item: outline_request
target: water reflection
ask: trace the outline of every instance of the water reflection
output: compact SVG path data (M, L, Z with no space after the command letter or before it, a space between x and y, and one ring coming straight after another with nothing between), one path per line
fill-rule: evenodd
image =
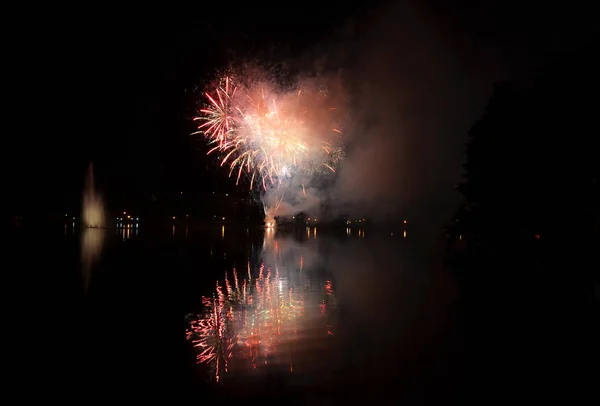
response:
M84 228L81 240L81 253L82 273L84 285L84 289L87 291L90 282L93 266L99 259L103 249L105 236L106 236L106 230L98 228Z
M125 241L135 236L138 236L139 232L139 224L135 223L136 224L126 224L118 223L116 229L116 234L121 236L122 240ZM175 225L174 227L173 225L173 234L175 229L174 230Z
M250 374L260 374L266 371L306 372L315 364L307 361L313 355L324 352L331 346L335 327L336 299L331 278L317 278L315 274L318 261L306 261L317 256L311 254L310 247L300 245L292 240L274 240L273 229L266 229L263 254L258 262L248 261L244 269L234 269L221 281L217 281L215 290L211 297L203 297L204 311L191 319L187 337L198 350L197 361L209 367L211 377L218 382Z
M418 231L412 231L411 238L403 238L404 228L382 230L368 229L369 238L356 228L330 230L326 227L311 228L309 239L305 228L289 231L249 228L227 225L224 240L221 225L208 228L190 227L185 241L186 225L176 225L176 241L171 241L172 223L158 228L145 227L135 240L120 241L135 236L136 228L119 227L117 233L105 230L106 242L101 238L103 230L91 229L81 231L81 258L88 280L93 267L95 272L86 306L93 310L85 320L91 320L88 338L94 335L94 348L104 348L108 364L117 365L132 354L131 343L123 338L123 325L143 335L136 360L151 354L143 370L136 366L127 371L127 377L147 373L162 378L185 376L195 394L209 388L196 379L219 381L215 392L228 397L241 399L283 396L277 400L314 404L327 403L336 404L393 399L399 401L413 393L444 393L439 384L460 376L460 367L453 366L454 356L462 351L460 332L455 332L455 295L450 276L437 266L435 248L419 240ZM171 321L191 312L187 327L187 347L194 355L186 354L168 338L174 331L182 340L185 329ZM183 367L199 361L194 371L165 369L154 360L172 360ZM140 322L130 322L132 313Z
M69 234L74 235L76 226L74 221L70 226L70 228L66 223L64 226L64 235L65 237L69 235Z

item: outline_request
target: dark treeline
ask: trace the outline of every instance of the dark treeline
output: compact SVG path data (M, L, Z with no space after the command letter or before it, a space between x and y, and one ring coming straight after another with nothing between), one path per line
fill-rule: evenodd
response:
M482 117L471 129L463 182L458 187L465 200L449 225L450 244L449 260L461 282L470 316L469 332L475 361L471 372L479 376L482 392L493 389L496 398L516 395L536 400L563 395L572 402L576 396L584 399L598 375L595 370L598 341L598 308L600 257L600 201L597 109L600 90L600 64L592 46L582 48L552 60L530 77L498 85Z

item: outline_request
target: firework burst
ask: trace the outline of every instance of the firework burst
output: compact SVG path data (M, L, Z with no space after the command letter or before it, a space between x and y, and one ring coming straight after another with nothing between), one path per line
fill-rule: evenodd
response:
M244 174L249 178L251 190L255 184L260 184L264 190L271 186L279 185L286 179L298 174L316 173L325 170L333 173L343 155L341 137L342 132L336 125L337 109L331 106L332 98L328 91L304 85L285 92L269 81L256 79L248 76L226 75L214 86L205 93L206 103L195 120L199 121L198 132L206 137L210 146L209 154L218 153L221 166L228 166L230 176L235 177L237 185Z

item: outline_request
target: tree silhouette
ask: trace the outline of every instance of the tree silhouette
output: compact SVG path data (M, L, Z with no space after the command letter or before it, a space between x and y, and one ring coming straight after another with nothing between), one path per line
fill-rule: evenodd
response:
M533 79L498 84L483 115L470 130L463 182L458 187L464 199L449 227L451 238L449 254L452 267L460 277L475 329L472 340L482 344L480 358L486 360L482 369L491 364L500 369L518 364L521 371L511 371L511 389L522 382L522 390L540 396L552 381L566 388L575 383L582 390L587 374L584 360L591 361L597 352L598 329L594 327L599 316L597 308L599 287L599 178L597 98L600 93L599 62L592 51L584 49L563 56L544 67Z
M596 142L598 126L595 116L596 104L594 98L598 93L597 62L575 60L572 54L546 67L534 81L517 83L502 83L497 86L483 116L470 130L464 180L458 187L464 198L459 220L465 232L481 240L492 242L510 237L521 240L542 239L553 244L568 244L576 240L580 242L598 235L598 164Z

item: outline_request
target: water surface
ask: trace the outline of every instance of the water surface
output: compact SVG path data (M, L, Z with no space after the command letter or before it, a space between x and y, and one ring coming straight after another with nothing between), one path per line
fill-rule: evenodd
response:
M46 353L48 358L60 363L67 371L54 390L70 391L74 385L99 395L127 392L142 397L160 393L179 398L257 399L296 404L344 404L349 402L397 399L417 404L457 403L460 394L462 371L462 336L456 304L456 290L451 276L443 269L436 244L412 234L355 230L332 232L311 229L285 234L270 230L224 226L191 229L181 224L149 230L142 223L139 227L89 231L71 227L39 230L23 229L15 231L15 254L36 251L37 256L24 258L21 266L34 270L29 276L45 283L45 289L36 296L48 298L46 311L53 313L51 324L59 334L58 343Z

